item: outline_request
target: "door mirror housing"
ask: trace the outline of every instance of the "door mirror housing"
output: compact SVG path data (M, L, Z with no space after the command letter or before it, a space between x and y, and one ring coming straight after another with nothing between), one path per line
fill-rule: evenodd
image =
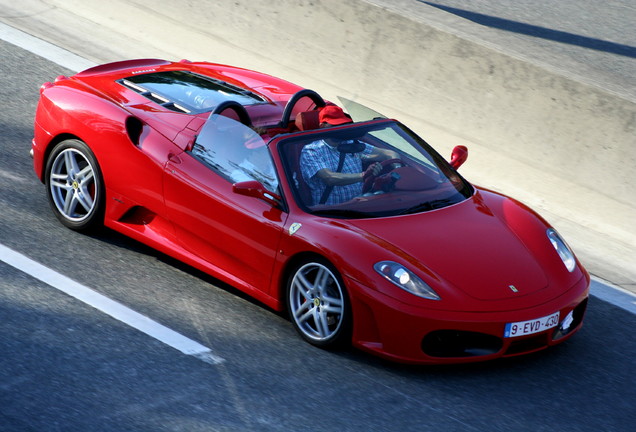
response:
M462 145L457 145L452 151L451 157L450 164L454 169L458 169L467 159L468 155L468 151L467 147Z
M242 195L260 199L275 207L280 208L282 200L281 196L266 189L263 184L254 180L249 181L244 181L233 184L233 192Z

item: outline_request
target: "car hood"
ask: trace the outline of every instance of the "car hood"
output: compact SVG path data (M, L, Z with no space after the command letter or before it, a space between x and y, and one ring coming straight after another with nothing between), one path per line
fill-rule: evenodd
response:
M500 300L530 295L546 288L548 284L547 276L535 257L508 225L488 208L477 195L461 203L448 207L423 213L379 219L350 220L355 229L364 231L364 235L374 237L406 265L414 264L468 295L479 300Z

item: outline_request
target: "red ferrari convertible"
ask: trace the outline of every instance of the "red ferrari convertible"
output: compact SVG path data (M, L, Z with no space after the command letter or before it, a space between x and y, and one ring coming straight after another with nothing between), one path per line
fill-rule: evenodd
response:
M590 277L558 233L535 212L509 197L469 184L456 170L466 160L467 149L458 145L447 162L431 146L402 124L344 99L338 107L315 92L259 72L210 63L148 59L105 64L41 85L32 150L35 172L43 183L54 214L66 226L79 232L105 225L237 287L277 311L287 310L294 328L309 343L326 348L348 344L391 360L412 363L453 363L478 361L533 352L566 340L581 327L587 303Z

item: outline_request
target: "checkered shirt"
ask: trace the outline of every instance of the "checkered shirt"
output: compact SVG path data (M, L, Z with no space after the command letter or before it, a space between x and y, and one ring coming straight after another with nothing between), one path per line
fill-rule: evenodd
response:
M337 170L341 153L335 148L326 143L323 139L306 145L302 150L300 160L302 176L311 189L313 204L319 204L322 196L327 186L317 175L317 172L324 168L334 172L338 171ZM353 184L338 186L334 186L325 204L338 204L349 200L361 194L362 190L362 182L358 182ZM347 153L345 159L341 173L358 173L362 172L362 165L361 156L370 154L373 150L372 146L365 144L365 149L359 153Z

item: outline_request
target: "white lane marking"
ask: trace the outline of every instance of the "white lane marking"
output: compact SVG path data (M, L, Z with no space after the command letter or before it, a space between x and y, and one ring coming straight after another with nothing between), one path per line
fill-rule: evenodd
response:
M0 22L0 39L10 43L73 71L79 71L87 69L96 65L95 63L88 60L50 43L28 34Z
M43 282L56 289L69 295L130 326L187 355L193 356L211 364L219 364L223 362L222 358L215 356L209 348L180 334L133 310L47 267L5 246L0 243L0 260L17 269Z
M590 288L591 294L600 299L621 308L634 314L636 314L636 295L630 291L615 285L598 277L592 276L592 280Z

